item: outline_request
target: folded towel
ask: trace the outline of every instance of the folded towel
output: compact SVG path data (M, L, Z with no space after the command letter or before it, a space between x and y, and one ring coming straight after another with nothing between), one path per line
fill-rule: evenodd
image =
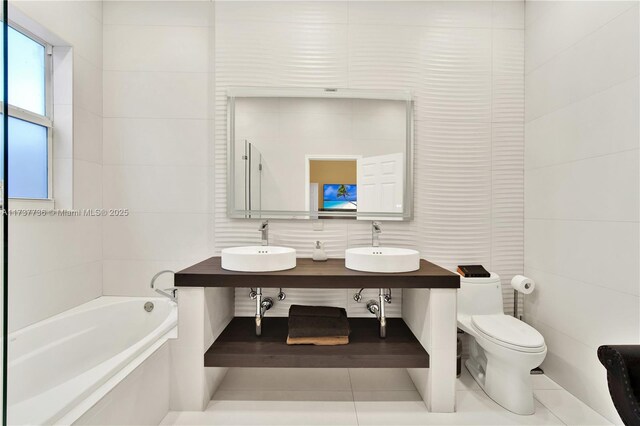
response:
M322 346L343 345L348 344L349 340L348 336L317 337L299 337L297 338L288 336L287 341L287 345L306 344L310 344Z
M318 317L337 318L342 317L346 317L346 311L344 308L321 306L290 305L289 317L294 316Z
M294 338L303 337L323 337L348 336L351 330L346 316L334 317L293 316L290 316L288 320L289 336Z

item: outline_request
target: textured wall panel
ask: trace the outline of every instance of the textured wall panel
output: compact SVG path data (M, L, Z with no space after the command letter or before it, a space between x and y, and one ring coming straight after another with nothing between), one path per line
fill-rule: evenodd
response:
M273 86L399 89L412 91L415 101L415 220L408 223L384 222L380 244L420 249L422 256L453 270L458 263L481 263L500 274L506 283L522 270L523 56L523 30L501 30L497 28L521 28L521 22L504 23L509 16L497 12L495 3L481 2L302 2L216 3L215 79L216 83L215 126L215 249L260 242L257 220L234 220L226 218L226 88L232 86ZM272 221L270 235L272 243L295 247L301 256L310 256L314 240L322 240L330 257L342 257L346 247L371 244L370 223L345 220L324 220L324 231L313 231L309 221ZM286 302L278 304L268 315L285 315L290 303L327 304L346 307L350 316L368 315L363 306L352 301L353 290L316 290L288 289ZM236 291L236 315L252 315L255 309L244 288ZM394 291L394 299L388 310L391 316L400 316L401 294ZM366 290L363 301L375 296L376 290ZM505 306L511 310L511 300L505 297Z

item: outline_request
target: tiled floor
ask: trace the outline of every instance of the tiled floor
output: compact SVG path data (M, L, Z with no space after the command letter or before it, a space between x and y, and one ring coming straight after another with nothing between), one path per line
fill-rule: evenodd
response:
M506 411L486 396L465 369L457 384L457 412L450 414L429 413L405 369L259 369L238 368L230 370L205 412L170 412L163 421L163 425L388 425L569 425L581 426L609 424L606 420L545 376L533 376L536 401L536 413L532 416L519 416Z

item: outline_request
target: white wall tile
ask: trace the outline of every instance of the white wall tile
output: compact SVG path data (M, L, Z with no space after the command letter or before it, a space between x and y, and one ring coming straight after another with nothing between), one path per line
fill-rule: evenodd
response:
M102 66L102 25L99 19L90 14L83 2L65 1L21 1L11 5L19 9L49 32L64 40L66 45L74 46L74 57L79 56L101 70Z
M102 116L102 75L101 68L94 65L80 56L74 55L73 70L73 99L74 105L85 109L99 116Z
M611 402L606 383L606 373L595 356L598 345L637 342L639 331L637 321L627 320L638 317L640 308L638 231L640 200L638 184L640 173L638 115L639 111L638 78L638 5L631 2L535 2L527 2L526 46L525 225L525 274L536 281L536 290L525 298L525 318L543 334L549 350L542 367L549 377L613 422L620 422ZM562 417L562 421L582 423L587 418Z
M208 72L208 27L143 26L119 25L104 25L104 69L119 71L155 71L178 72Z
M637 95L639 90L638 81L636 77L585 99L528 122L525 127L527 143L525 149L526 164L528 169L535 168L630 150L639 148L640 141L640 125L636 119L640 114L640 102Z
M492 10L491 1L463 1L457 2L439 1L419 2L405 1L401 2L389 1L379 2L349 2L349 22L360 24L381 24L438 27L483 28L491 28Z
M103 120L101 116L79 106L73 109L73 142L74 158L99 164L102 163L102 133ZM60 140L55 140L54 146L58 146Z
M523 31L519 30L503 29L494 29L492 33L492 44L493 72L498 73L511 73L523 75L524 67L524 36Z
M206 257L212 240L212 225L207 213L211 208L209 193L211 185L209 118L211 43L212 30L210 16L213 7L211 2L126 2L104 3L104 30L105 50L103 155L105 164L103 172L105 206L130 209L131 215L125 218L107 218L104 223L104 293L118 295L149 295L148 279L160 269L181 269Z
M55 171L53 174L53 185L54 189L53 193L55 205L58 208L64 208L73 207L73 186L74 188L73 163L75 161L71 158L65 158L61 159L53 158L53 167Z
M207 234L203 230L207 229L208 214L168 213L133 213L126 217L106 217L103 223L103 251L104 259L117 260L165 260L169 261L184 260L189 260L193 261L202 260L202 254L206 253L207 243Z
M73 177L74 175L73 187L74 209L98 209L102 207L102 165L82 160L74 160L73 165Z
M192 26L205 27L209 26L209 6L208 2L202 1L158 1L154 2L142 1L109 1L104 3L103 18L105 25L161 26Z
M225 21L236 22L245 22L266 21L286 23L298 22L308 24L346 24L348 20L348 2L335 1L322 3L311 1L281 2L247 1L239 2L233 1L222 1L216 4L216 21L221 22Z
M637 76L640 46L639 27L638 23L639 17L637 6L630 9L576 43L564 53L552 59L543 67L538 68L528 74L525 86L527 97L527 121L532 120Z
M630 1L605 1L575 2L549 1L550 7L554 12L544 15L544 19L538 19L527 28L526 71L530 72L578 42L596 30L605 25L625 11L637 3ZM545 3L535 1L531 3ZM571 21L571 25L566 24Z
M420 65L420 29L415 27L400 26L358 25L349 25L349 86L356 88L384 88L406 90L415 88L418 84L421 70Z
M637 240L631 236L638 235L639 227L638 222L572 221L530 220L526 221L525 250L527 254L526 267L544 271L639 297L638 283L640 278L637 265L640 254Z
M492 1L492 24L493 28L524 29L525 11L525 2L516 0L514 1L509 0L505 1Z
M208 165L208 124L206 120L192 119L157 119L105 118L103 133L104 141L103 148L104 164L148 165L203 166Z
M14 235L10 247L14 261L11 266L12 273L16 276L27 276L43 273L47 271L67 268L101 259L100 248L95 242L100 240L100 230L98 218L60 217L34 218L20 218L14 217L11 224Z
M103 13L102 2L97 0L84 1L82 5L85 9L86 13L98 20L102 23L103 17Z
M613 290L604 286L589 284L535 269L526 264L527 276L536 281L536 288L533 294L526 296L526 317L536 318L540 321L550 325L555 329L593 348L594 352L601 344L631 344L636 342L640 328L637 322L627 320L631 318L638 318L640 311L639 297ZM603 307L612 307L604 310Z
M10 311L9 332L15 331L34 323L40 321L98 297L102 291L102 263L99 259L88 263L75 262L72 266L57 269L53 268L45 272L33 275L27 275L10 272ZM61 250L58 246L55 250Z
M560 2L553 1L541 0L533 0L525 2L525 27L528 31L535 22L551 10Z
M492 172L491 197L491 268L501 276L505 312L513 312L513 294L510 282L513 276L522 273L524 260L523 240L524 236L524 177L523 173L524 161L523 154L524 148L522 142L524 137L522 122L502 122L492 124L491 168Z
M221 22L216 25L216 80L231 85L262 85L316 87L347 87L347 26L336 24L311 24L293 23L285 25L275 22L256 22L249 26L228 22ZM262 64L257 67L253 64Z
M458 120L491 122L491 70L492 66L491 45L491 29L457 28L424 28L421 33L421 80L416 96L416 110L419 114L419 119L442 121Z
M204 213L207 209L206 197L201 196L206 193L208 171L206 167L180 166L143 166L139 165L129 166L117 166L105 165L103 177L106 184L104 190L104 203L106 208L127 208L134 212L169 212Z
M202 119L206 118L207 106L206 88L207 84L207 73L184 73L150 72L149 73L104 71L104 116L110 118L167 118Z
M177 271L191 265L189 261L159 260L112 260L110 259L103 262L104 294L108 296L114 295L145 296L149 297L158 295L154 290L150 288L150 280L157 272L167 269ZM158 288L165 288L173 286L174 283L173 278L170 274L159 277L157 284Z
M631 153L623 152L606 156L590 158L586 160L541 168L527 170L525 177L525 218L540 219L607 220L612 221L638 221L640 202L637 195L640 188L640 169L637 152Z

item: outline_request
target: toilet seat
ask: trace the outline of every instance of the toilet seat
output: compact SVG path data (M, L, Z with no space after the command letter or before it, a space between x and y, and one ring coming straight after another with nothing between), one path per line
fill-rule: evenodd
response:
M532 353L541 352L546 350L543 336L537 330L525 323L513 317L502 314L495 315L471 315L471 325L473 329L487 339L499 345L516 351Z

